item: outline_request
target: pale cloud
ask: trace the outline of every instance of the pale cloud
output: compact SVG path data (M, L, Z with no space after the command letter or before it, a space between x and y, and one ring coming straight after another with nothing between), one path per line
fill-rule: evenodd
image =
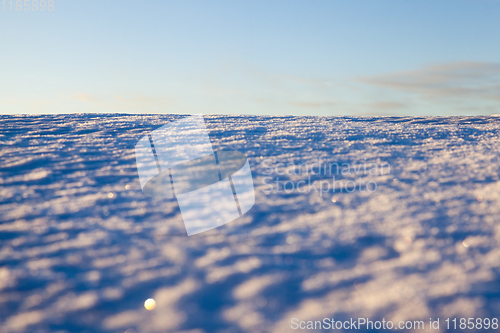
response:
M481 100L500 101L500 63L464 62L458 62L456 63L444 64L425 67L417 70L397 72L393 73L375 76L358 78L356 81L377 87L387 88L402 92L417 94L431 99L460 100L466 99L471 100L477 99Z
M367 105L370 109L371 108L379 110L380 109L384 110L405 109L409 107L409 104L407 103L398 102L394 101L381 101L379 102L370 103Z
M126 96L118 94L112 95L96 95L85 93L78 93L67 97L72 101L88 103L94 107L97 107L105 109L118 110L134 110L134 112L141 112L140 110L154 109L155 110L159 108L165 108L171 105L171 101L169 98L153 96L135 95Z
M54 98L35 98L30 96L26 98L0 98L0 108L3 114L29 114L54 113L54 110L65 109L62 106L64 101L60 99Z
M302 101L304 102L293 102L289 103L290 105L299 107L308 108L315 108L330 107L338 105L339 103L334 102L330 102L324 101L326 102L318 101L314 101L308 102Z
M289 83L294 83L307 85L311 86L322 87L329 87L333 86L333 83L331 79L323 78L309 78L290 75L274 75L272 78L278 82Z
M337 115L462 115L498 113L500 104L500 63L472 62L455 62L424 67L419 69L387 73L368 77L349 78L337 77L326 74L321 77L310 75L264 69L248 64L237 63L214 69L213 73L200 79L185 78L174 85L165 85L154 91L136 91L130 88L129 92L119 91L98 91L92 88L69 92L56 91L43 95L39 94L26 96L13 94L0 96L0 108L5 113L72 113L87 112L164 113L253 114Z
M82 92L71 94L56 94L42 98L0 98L0 107L7 111L4 113L31 113L35 114L54 113L59 113L98 112L151 113L162 113L169 112L172 107L173 102L171 99L159 96L149 96L137 94L128 95L122 94L105 95L91 94Z
M82 93L78 93L70 97L78 101L94 103L92 102L98 102L98 100L93 96L89 94Z

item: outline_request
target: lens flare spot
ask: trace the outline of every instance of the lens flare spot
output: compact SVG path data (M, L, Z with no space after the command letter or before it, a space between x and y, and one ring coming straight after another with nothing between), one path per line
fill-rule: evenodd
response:
M146 309L151 311L151 310L155 309L156 305L156 303L154 299L150 298L145 301L144 306Z

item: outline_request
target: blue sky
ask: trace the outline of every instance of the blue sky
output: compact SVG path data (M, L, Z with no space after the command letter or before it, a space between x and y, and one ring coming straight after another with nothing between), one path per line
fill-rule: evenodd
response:
M11 11L7 2L5 12L0 4L0 113L61 113L88 112L244 114L305 115L467 115L500 113L500 1L489 0L409 1L402 0L290 1L64 1L54 1L54 11Z

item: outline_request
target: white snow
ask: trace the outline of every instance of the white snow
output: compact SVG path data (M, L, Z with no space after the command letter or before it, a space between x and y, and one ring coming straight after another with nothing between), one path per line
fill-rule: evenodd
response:
M231 223L188 238L176 200L148 198L142 193L135 163L134 146L143 135L180 117L171 115L83 115L1 116L0 217L0 332L177 332L193 330L197 332L290 332L291 319L308 320L363 318L374 320L423 320L428 324L429 318L500 318L500 163L499 117L310 117L204 116L214 151L227 147L247 154L255 184L256 204L247 214ZM376 191L331 192L299 191L267 193L265 162L295 166L315 163L319 158L332 163L389 163L390 174L343 174L335 180L374 181L377 185ZM314 182L331 181L331 175L279 175L272 171L271 178L296 183L311 176ZM150 312L143 308L147 298L156 300L156 308Z

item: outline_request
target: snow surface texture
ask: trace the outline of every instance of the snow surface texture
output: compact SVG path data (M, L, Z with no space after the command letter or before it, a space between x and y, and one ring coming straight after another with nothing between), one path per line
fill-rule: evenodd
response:
M226 225L188 238L176 200L149 198L142 194L135 164L134 146L144 134L183 116L165 115L93 115L1 116L0 217L0 332L289 332L291 319L313 320L367 317L373 320L425 320L452 317L492 318L500 316L500 223L499 141L500 117L401 118L204 116L215 151L226 147L243 152L249 157L255 186L256 204L246 215ZM331 163L389 163L391 174L341 173L336 180L360 179L378 184L374 192L355 190L320 193L311 189L269 193L266 176L296 182L307 179L312 174L279 174L286 166L316 163L319 157ZM145 299L156 299L157 308L150 312L143 307ZM313 180L331 179L330 175L312 173Z

